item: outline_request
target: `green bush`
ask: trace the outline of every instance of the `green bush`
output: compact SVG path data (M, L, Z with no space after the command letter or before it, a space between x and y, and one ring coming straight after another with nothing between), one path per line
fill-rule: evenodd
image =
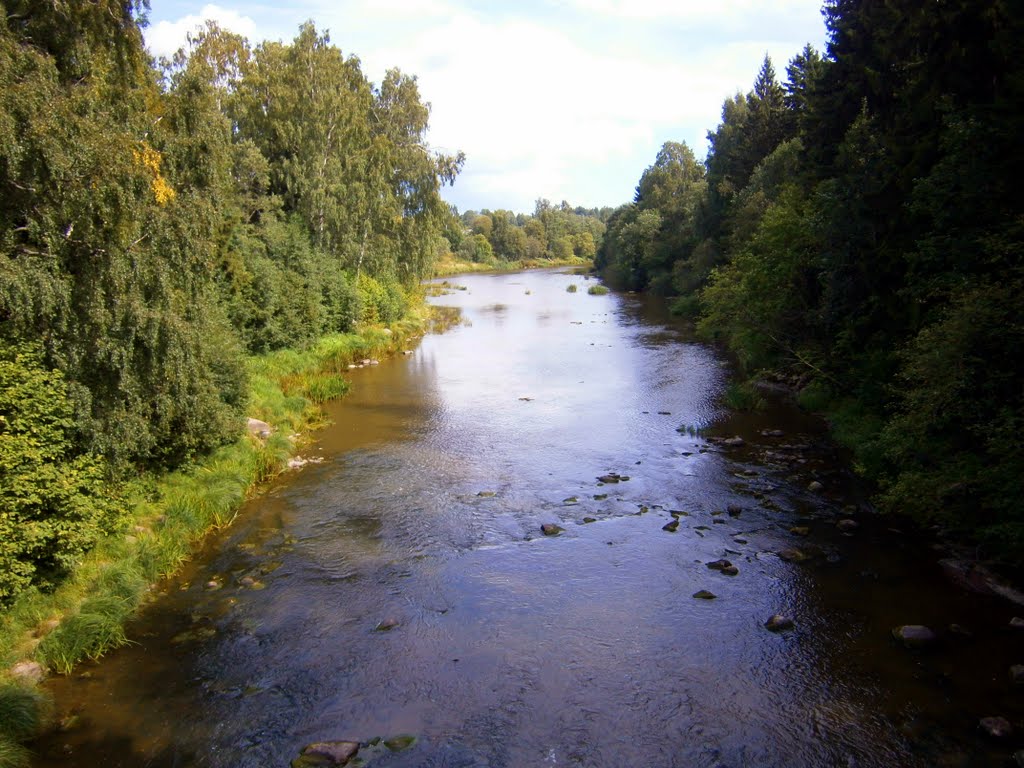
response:
M97 457L75 454L72 447L73 412L63 375L44 367L40 350L35 346L0 347L0 604L6 604L31 584L49 588L89 550L105 530L110 530L117 520L117 511Z
M589 295L604 295L609 293L609 289L603 285L597 284L589 287L588 292Z
M357 288L359 296L359 303L362 309L361 319L364 323L373 324L387 324L395 322L404 316L408 308L408 300L400 285L392 279L372 277L363 272L359 277Z
M577 292L578 288L576 284L571 284L566 288L566 292L573 293Z

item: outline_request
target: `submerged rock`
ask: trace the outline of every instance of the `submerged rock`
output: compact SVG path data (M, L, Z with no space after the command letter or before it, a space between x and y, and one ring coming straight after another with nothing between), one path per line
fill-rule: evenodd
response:
M401 752L411 747L416 741L416 737L412 735L399 735L383 741L383 745L393 752Z
M617 473L612 472L601 476L597 477L598 482L606 484L612 484L620 482L623 479L622 476Z
M999 716L990 716L979 719L979 729L988 736L995 739L1003 739L1012 735L1013 731L1012 725L1006 718Z
M824 490L824 486L820 481L815 480L810 483L807 488L811 492L817 493Z
M786 562L802 563L811 558L810 555L796 548L787 548L778 552L777 554L779 558Z
M1024 665L1014 665L1010 667L1009 674L1011 682L1016 686L1024 685Z
M597 522L596 518L590 517L584 517L583 519L583 523L592 523Z
M398 627L400 623L397 619L390 617L379 622L375 627L375 631L386 632Z
M798 536L805 537L810 534L810 528L806 526L794 526L789 529L791 533Z
M497 494L493 491L485 490L477 493L477 497L484 498L488 498L495 497Z
M732 566L732 564L729 560L725 559L718 559L720 560L712 561L705 564L709 569L716 570L720 571Z
M670 522L666 524L661 529L668 532L676 532L679 526L679 519L675 519Z
M292 768L332 768L344 766L357 754L360 746L357 742L349 741L327 741L309 744L301 750L300 756L291 762Z
M696 599L707 600L712 600L717 598L717 595L709 591L705 590L700 590L691 596Z
M852 532L859 528L859 524L856 520L845 518L847 519L841 519L837 521L836 526L840 531L848 533L848 532Z
M904 647L914 649L919 649L931 646L938 640L937 635L928 627L921 625L903 625L892 629L893 637L904 645Z
M541 525L541 530L544 535L549 536L557 535L564 531L564 529L558 525L553 523L546 523Z
M745 441L742 437L734 436L735 437L724 439L722 442L722 444L728 447L740 447L745 445Z
M723 568L719 571L724 575L730 576L734 576L738 575L739 571L738 567L734 565L729 565Z
M775 632L780 632L794 627L794 620L788 617L780 614L774 614L765 622L764 626L769 630Z

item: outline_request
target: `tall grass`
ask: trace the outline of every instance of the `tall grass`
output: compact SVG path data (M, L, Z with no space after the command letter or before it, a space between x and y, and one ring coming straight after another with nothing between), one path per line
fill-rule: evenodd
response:
M16 684L0 684L0 768L27 768L30 764L30 754L20 743L38 734L49 718L50 710L50 702L38 689Z

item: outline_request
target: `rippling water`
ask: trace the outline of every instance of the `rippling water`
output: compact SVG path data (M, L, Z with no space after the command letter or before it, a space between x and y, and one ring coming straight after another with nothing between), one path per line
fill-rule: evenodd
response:
M434 302L461 307L464 323L445 334L425 337L411 355L355 372L353 394L330 411L334 421L311 450L325 460L291 476L245 508L233 528L217 536L132 629L136 644L53 684L59 702L79 716L78 727L40 742L40 766L285 766L309 741L414 734L418 741L404 753L366 752L378 766L904 766L1000 764L1011 749L985 745L974 732L978 716L1022 710L1004 678L1020 640L1001 630L1012 613L1006 606L953 593L939 581L932 557L863 513L856 534L844 537L832 523L858 497L810 419L778 405L754 417L728 417L715 406L726 376L720 360L638 296L589 296L582 277L543 272L457 278L462 287ZM895 646L888 632L897 623L930 623L941 629L954 621L972 626L976 641L920 656ZM793 616L795 629L775 635L762 625L773 612ZM794 545L815 556L806 564L786 562L775 553ZM726 557L740 568L733 578L708 569L704 563ZM747 444L729 449L694 432L712 437L741 434ZM565 528L557 537L542 536L544 522ZM628 482L601 484L608 472L629 476ZM813 478L826 484L823 495L805 489ZM703 588L719 596L709 602L691 597ZM810 528L806 539L789 532L794 525ZM203 588L213 578L225 585L214 592ZM675 511L678 531L663 531Z

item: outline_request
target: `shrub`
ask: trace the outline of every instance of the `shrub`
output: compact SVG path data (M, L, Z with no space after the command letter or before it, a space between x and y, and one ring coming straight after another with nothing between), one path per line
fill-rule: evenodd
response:
M604 295L609 293L609 289L603 285L597 284L589 287L588 292L589 295Z
M575 284L570 284L566 289L566 291L570 293L574 293L577 292L578 288Z
M116 519L116 509L98 459L90 455L75 455L72 445L73 412L63 375L43 367L40 349L33 346L0 348L0 604L9 603L18 593L33 584L49 588L91 548L103 531L111 529Z

